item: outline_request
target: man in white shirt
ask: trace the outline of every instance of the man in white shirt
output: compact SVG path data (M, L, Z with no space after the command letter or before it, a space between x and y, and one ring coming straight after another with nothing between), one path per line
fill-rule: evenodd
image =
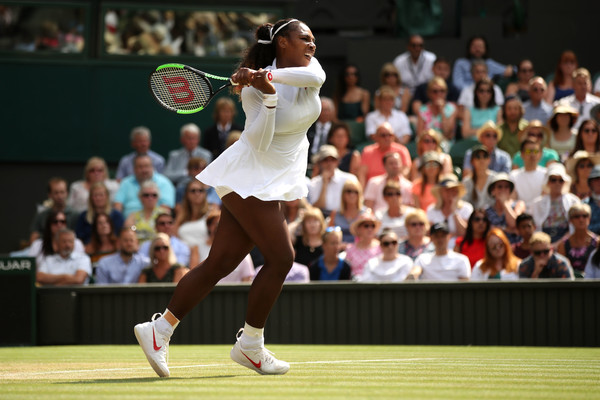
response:
M459 110L462 113L463 108L469 108L474 106L474 90L477 82L488 77L488 68L484 60L472 60L471 73L474 83L471 84L462 89L458 100ZM496 105L501 106L504 102L504 98L502 90L498 85L494 84L494 98Z
M92 274L92 270L90 258L85 254L73 252L75 243L75 234L72 230L64 228L59 230L56 234L57 253L51 256L47 256L39 267L36 274L36 280L38 284L45 285L73 285L86 283Z
M350 180L359 182L355 175L338 170L339 160L339 156L336 148L331 145L323 145L313 157L313 163L318 164L319 168L319 175L311 179L308 185L308 202L321 210L325 216L329 215L331 211L339 209L341 203L342 189L345 183Z
M515 185L515 192L520 200L524 200L527 210L529 211L534 200L541 195L546 172L546 168L538 165L542 155L541 143L528 138L521 143L521 155L524 163L524 167L511 171L510 176Z
M402 196L402 203L408 205L414 205L412 190L413 183L402 175L402 162L399 154L390 152L384 155L383 160L383 164L386 172L385 174L373 177L368 181L364 192L364 202L365 206L370 208L375 212L385 210L388 206L383 195L383 190L388 180L392 180L399 183Z
M365 119L365 131L368 138L374 135L377 129L382 123L387 122L392 126L397 141L405 145L410 141L412 133L409 120L405 113L394 108L394 101L396 96L392 88L388 86L384 86L380 88L378 95L379 105L378 109L368 113Z
M400 73L402 81L409 89L412 95L416 87L420 84L427 82L433 77L432 67L436 58L435 54L424 49L424 40L420 35L414 34L409 37L407 45L407 51L401 54L394 59L393 64Z
M435 253L423 253L417 257L414 264L417 269L421 268L419 280L451 281L469 280L471 273L470 263L468 257L464 255L448 249L450 237L448 225L443 222L431 225L430 232L431 239L435 249ZM415 271L416 275L419 271Z
M573 129L577 130L584 119L590 119L590 111L595 105L600 104L600 97L590 94L591 88L591 76L588 70L584 68L578 68L573 73L573 84L574 94L565 97L557 101L554 105L566 105L571 107L576 110L579 114L578 118L573 127Z

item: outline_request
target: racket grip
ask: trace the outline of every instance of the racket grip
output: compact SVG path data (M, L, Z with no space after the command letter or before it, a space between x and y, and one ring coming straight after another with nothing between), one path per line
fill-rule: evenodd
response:
M232 86L237 86L240 85L236 82L234 82L230 77L229 82L230 82Z

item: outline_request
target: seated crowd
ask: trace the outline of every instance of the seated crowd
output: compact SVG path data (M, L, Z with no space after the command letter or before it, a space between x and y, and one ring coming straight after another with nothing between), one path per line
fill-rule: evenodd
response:
M503 65L489 58L482 36L469 41L469 57L451 62L425 50L422 37L410 36L407 51L382 67L380 86L374 94L361 87L357 65L343 67L333 99L323 96L321 116L308 131L309 151L306 198L282 203L295 251L295 261L286 281L297 282L351 280L362 282L399 282L409 280L506 280L546 278L600 278L600 136L598 120L600 98L592 94L592 77L586 68L579 68L572 52L562 53L551 83L536 75L531 60L521 60L516 67ZM221 202L214 189L193 178L239 136L241 127L234 123L235 105L230 99L218 99L215 109L215 125L206 129L204 135L196 124L184 124L180 133L182 148L170 151L167 160L152 150L150 129L138 126L131 131L132 152L122 157L113 181L103 158L91 157L85 166L83 179L69 184L61 177L48 181L48 199L32 221L29 254L37 259L39 285L175 282L207 257L219 222ZM263 261L256 248L223 282L251 282Z

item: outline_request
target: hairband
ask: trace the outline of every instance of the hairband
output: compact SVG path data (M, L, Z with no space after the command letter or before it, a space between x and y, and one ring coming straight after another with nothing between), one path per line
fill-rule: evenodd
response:
M296 19L292 19L287 22L281 25L277 29L274 33L272 30L272 25L269 29L269 32L270 40L258 40L257 42L260 44L271 44L274 38L280 30L289 24L293 22L298 22L298 20Z

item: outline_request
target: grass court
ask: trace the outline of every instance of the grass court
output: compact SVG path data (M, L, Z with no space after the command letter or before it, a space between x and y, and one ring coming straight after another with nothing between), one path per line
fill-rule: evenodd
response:
M394 399L402 398L471 399L581 399L600 398L600 349L588 348L415 346L362 346L274 345L268 347L278 357L291 363L291 370L284 376L262 376L229 360L230 345L173 345L170 349L171 378L157 378L138 346L65 346L0 348L0 399L25 399L44 398L67 399L260 399Z

